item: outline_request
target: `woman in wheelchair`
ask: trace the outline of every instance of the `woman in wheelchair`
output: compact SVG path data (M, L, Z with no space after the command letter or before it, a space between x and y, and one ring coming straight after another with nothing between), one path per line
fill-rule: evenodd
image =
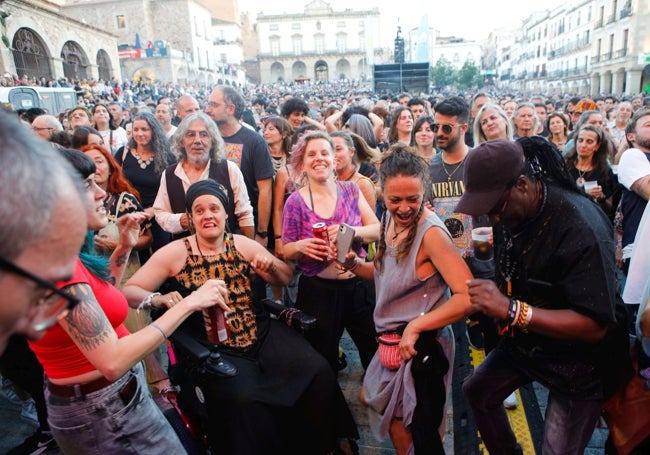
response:
M338 447L337 440L358 439L357 429L335 377L324 358L309 345L300 334L270 317L257 302L252 301L249 274L256 273L271 284L284 285L291 279L291 269L255 241L240 235L233 235L226 230L227 193L219 183L209 179L197 182L190 186L186 194L186 208L196 234L173 242L157 251L125 285L124 292L131 304L138 302L164 285L168 293L154 300L153 305L171 306L182 297L190 293L209 279L224 280L229 292L228 304L230 311L225 315L226 337L213 312L205 311L187 319L178 330L208 345L218 345L223 358L237 367L237 376L212 375L193 378L205 400L208 421L203 424L212 453L245 454L318 454L333 453Z

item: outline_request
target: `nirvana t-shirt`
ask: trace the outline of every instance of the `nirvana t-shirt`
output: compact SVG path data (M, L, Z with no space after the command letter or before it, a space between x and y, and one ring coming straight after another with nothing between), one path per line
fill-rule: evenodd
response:
M455 245L463 257L473 257L471 233L473 225L472 216L456 212L456 207L465 189L463 178L465 160L451 165L442 162L442 154L436 154L431 160L429 169L431 185L429 197L436 214L441 218L451 235Z

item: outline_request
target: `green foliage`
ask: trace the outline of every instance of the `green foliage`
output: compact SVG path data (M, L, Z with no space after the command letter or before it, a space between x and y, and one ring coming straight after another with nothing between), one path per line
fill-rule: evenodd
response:
M474 65L474 62L466 61L461 69L456 73L455 77L458 88L462 90L466 90L475 87L481 87L483 80L478 67Z
M448 86L453 85L462 90L466 90L475 87L482 87L483 83L483 79L480 73L480 69L472 62L466 61L461 69L457 71L454 69L450 62L443 58L439 60L430 70L431 76L431 80L436 88L442 88Z
M2 27L3 31L2 35L1 36L2 41L8 49L9 47L10 49L10 42L8 38L5 34L4 31L6 28L6 21L5 17L2 16L4 15L0 15L0 26Z
M450 85L454 84L454 70L450 62L443 58L440 58L436 63L430 70L431 75L431 79L435 87L441 88Z

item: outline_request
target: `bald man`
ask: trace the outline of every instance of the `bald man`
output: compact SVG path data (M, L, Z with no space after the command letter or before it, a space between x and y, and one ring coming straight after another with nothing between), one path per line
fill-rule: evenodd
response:
M63 127L57 118L52 115L46 114L38 116L34 119L31 125L34 132L39 136L45 140L49 141L52 135L57 132L63 131Z

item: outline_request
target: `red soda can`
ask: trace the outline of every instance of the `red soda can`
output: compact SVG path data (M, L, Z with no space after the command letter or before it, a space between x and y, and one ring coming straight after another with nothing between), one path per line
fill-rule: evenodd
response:
M327 225L323 222L318 222L320 223L315 223L313 226L313 235L315 238L319 238L325 240L329 246L329 237Z

